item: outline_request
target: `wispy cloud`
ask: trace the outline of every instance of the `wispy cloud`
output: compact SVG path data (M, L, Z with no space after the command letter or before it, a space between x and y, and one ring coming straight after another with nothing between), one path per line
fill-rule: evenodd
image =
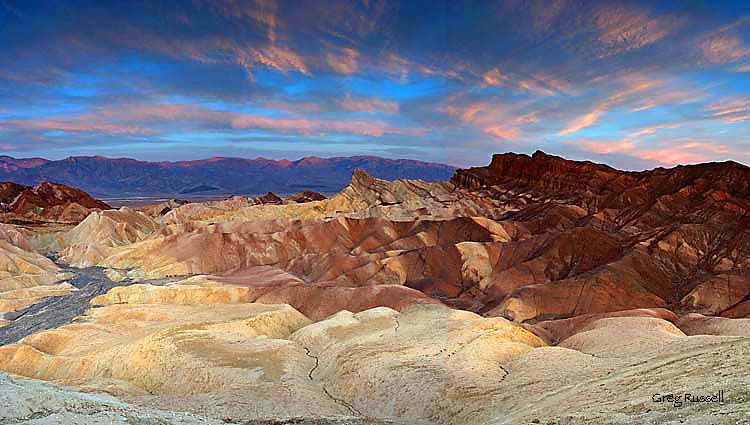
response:
M297 116L271 117L254 114L223 111L205 108L193 105L165 104L153 105L149 104L124 107L100 109L95 112L61 117L5 121L5 126L18 129L71 132L92 132L108 134L145 135L159 134L161 127L172 124L189 125L193 127L206 126L227 130L251 128L312 135L321 135L333 133L372 136L381 136L387 134L420 135L424 133L424 129L414 128L398 128L379 120L336 120L320 119Z
M397 113L399 110L399 103L392 101L388 101L377 98L352 98L351 96L347 96L339 102L341 108L346 111L352 112L375 113L381 112L384 113Z
M717 64L721 64L732 63L746 58L750 58L750 41L747 34L750 32L750 17L744 17L729 25L711 33L703 38L699 45L705 60L710 63Z
M599 9L594 18L595 24L599 32L598 39L603 47L599 57L604 57L646 47L664 38L675 29L677 22L670 18L658 18L650 16L647 12L632 7L605 5Z
M711 104L708 108L709 113L712 118L718 119L725 123L729 123L750 122L750 98L738 98L740 99L735 99L718 102Z
M130 125L114 124L103 122L96 122L80 117L32 120L8 120L4 124L0 124L0 127L28 130L55 131L78 133L101 133L115 135L147 135L154 134L153 130L136 125Z
M642 93L655 87L661 82L645 78L637 77L633 78L629 77L633 81L629 82L627 86L615 92L596 104L591 110L568 123L558 134L563 135L571 134L592 126L597 123L600 117L612 108L622 105L625 101L638 94Z
M523 76L513 76L502 72L499 68L495 67L487 71L480 76L481 86L485 87L494 86L505 86L532 92L539 95L548 96L573 92L571 84L563 80L541 72Z
M478 102L465 105L454 105L455 99L452 99L450 102L442 107L443 112L455 117L464 122L470 124L489 136L509 140L515 140L519 138L522 131L522 127L528 124L535 123L540 119L538 113L534 111L526 112L520 111L517 106L507 104L498 102Z

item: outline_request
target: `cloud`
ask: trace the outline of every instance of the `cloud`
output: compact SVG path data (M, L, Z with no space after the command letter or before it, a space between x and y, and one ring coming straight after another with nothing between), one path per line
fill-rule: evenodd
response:
M374 113L380 112L393 114L399 112L399 103L376 98L360 98L354 99L348 96L339 102L339 106L345 111L353 112Z
M326 53L326 57L325 61L328 67L335 72L344 75L351 75L356 73L358 69L358 62L359 52L350 48L341 48L339 53L330 52Z
M598 40L603 47L599 57L605 57L638 49L648 46L664 38L674 30L676 23L672 19L651 17L644 11L622 6L605 5L598 10L594 17L594 23L599 32Z
M661 82L640 77L627 76L626 80L630 80L627 86L610 95L595 105L593 109L568 123L569 124L557 133L560 135L566 135L571 134L592 126L597 123L600 117L606 113L610 109L621 105L633 96L652 89L657 86Z
M502 72L499 68L495 67L487 71L480 76L480 87L498 86L502 85L532 92L539 95L547 96L551 96L563 93L570 93L573 91L571 85L567 82L542 72L532 74L521 77L512 76Z
M493 137L509 140L515 140L520 137L523 126L540 121L537 111L521 112L518 105L513 105L497 102L477 102L466 105L458 105L452 104L458 99L450 99L448 103L440 108L443 112L475 127L484 133Z
M105 108L92 112L64 117L57 117L23 120L10 120L5 122L7 127L16 129L73 132L92 132L117 135L150 135L159 134L161 127L169 125L179 125L194 129L204 127L224 129L262 129L288 133L296 133L312 135L322 135L334 133L370 136L382 136L386 134L396 134L416 136L424 134L425 130L417 128L398 128L377 120L354 120L350 119L336 120L310 118L299 116L263 116L255 114L215 110L193 105L169 104L138 104L125 107Z
M717 64L723 64L736 62L742 59L750 58L750 42L748 38L748 32L750 32L750 17L744 17L731 24L711 33L703 38L699 45L700 50L702 51L703 57L708 63Z
M686 103L698 101L705 95L698 90L691 91L689 90L668 90L651 96L646 95L641 98L631 110L633 112L645 111L660 106L673 106Z
M739 98L715 103L708 106L708 111L711 117L715 119L718 119L725 123L731 123L750 122L750 98Z
M102 122L94 122L88 119L81 117L74 117L70 118L49 119L35 120L9 120L4 124L0 124L0 127L28 130L59 131L73 133L101 133L115 135L146 135L155 134L152 130L136 125L127 125L113 124Z
M585 140L576 142L576 146L584 148L588 152L606 155L621 154L670 166L681 164L707 162L718 156L725 156L731 154L730 146L709 142L679 139L660 142L663 147L646 148L640 147L634 140L623 140Z
M663 124L661 125L657 125L643 128L631 133L627 138L627 140L636 140L646 136L653 135L658 131L664 129L672 129L677 128L681 126L681 124Z
M495 86L500 85L508 81L508 77L502 73L500 71L498 68L494 68L482 74L481 79L484 86Z
M644 159L648 159L655 160L666 165L671 165L706 162L710 160L715 155L726 155L730 153L730 149L726 146L713 143L690 141L678 144L679 145L663 148L639 150L635 152L635 156Z

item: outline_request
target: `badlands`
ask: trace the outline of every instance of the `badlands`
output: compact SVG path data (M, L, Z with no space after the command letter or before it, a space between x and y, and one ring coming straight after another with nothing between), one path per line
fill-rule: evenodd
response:
M384 181L355 170L348 188L329 198L307 192L283 200L275 196L112 210L101 204L69 202L86 210L75 220L56 214L67 207L36 204L34 222L9 220L0 227L0 423L19 424L208 424L231 423L254 424L750 424L750 168L729 161L631 173L588 162L575 162L538 152L533 155L496 154L489 166L457 171L449 182Z

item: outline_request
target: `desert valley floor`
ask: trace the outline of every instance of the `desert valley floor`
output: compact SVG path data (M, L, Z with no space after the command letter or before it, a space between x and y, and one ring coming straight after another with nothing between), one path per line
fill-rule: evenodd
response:
M309 192L284 200L272 195L199 203L167 202L149 207L112 209L82 192L56 184L0 185L0 314L0 423L7 424L487 424L750 424L750 168L729 161L631 173L588 162L575 162L538 152L534 155L496 154L489 166L457 171L449 182L385 181L355 170L349 186L329 199ZM668 394L708 397L703 402L667 400Z

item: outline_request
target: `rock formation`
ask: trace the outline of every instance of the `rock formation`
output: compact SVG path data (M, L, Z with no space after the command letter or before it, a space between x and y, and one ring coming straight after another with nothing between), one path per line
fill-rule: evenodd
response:
M32 222L77 223L84 219L91 211L110 209L108 205L93 198L80 190L54 183L45 182L32 187L23 186L12 183L0 183L0 222Z
M302 203L325 200L326 196L314 191L307 190L294 194L284 199L284 203Z
M269 192L264 195L259 197L254 198L255 204L269 204L278 205L283 203L283 199L277 195L271 192Z
M124 417L120 406L132 407L131 423L147 413L174 422L303 423L514 424L525 423L736 423L750 414L745 367L750 358L750 219L750 169L735 163L706 164L628 173L590 162L575 162L538 152L533 155L496 154L489 166L457 171L451 182L385 181L354 169L349 186L329 199L306 192L283 200L269 193L262 201L240 196L221 201L92 212L76 226L66 230L0 225L0 311L11 312L0 325L16 331L25 307L51 295L66 301L91 289L74 289L82 279L78 267L93 267L86 276L108 276L112 281L93 283L107 288L84 297L88 310L80 317L17 335L0 348L0 371L108 395L89 399L105 421ZM25 398L25 386L47 393L54 387L0 375L0 392L18 391L12 406L26 406L28 413L0 413L0 421L53 416L78 418L82 394L58 389L48 409ZM652 400L654 394L687 390L710 395L724 390L725 404L690 403L679 408ZM5 185L0 190L18 198L26 189Z

